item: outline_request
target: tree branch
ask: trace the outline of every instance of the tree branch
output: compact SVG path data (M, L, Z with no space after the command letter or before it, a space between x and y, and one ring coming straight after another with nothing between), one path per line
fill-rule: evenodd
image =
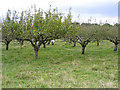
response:
M32 46L35 47L35 45L32 40L28 39L23 39L30 42L31 42Z

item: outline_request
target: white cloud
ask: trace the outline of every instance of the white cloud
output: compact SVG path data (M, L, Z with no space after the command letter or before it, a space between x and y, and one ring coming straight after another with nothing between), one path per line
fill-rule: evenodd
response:
M87 5L88 6L92 4L92 6L99 5L101 3L106 3L113 2L114 3L115 2L116 3L120 0L2 0L2 2L0 4L0 8L5 8L3 9L7 8L11 8L12 9L16 8L19 9L17 8L21 9L22 7L22 9L30 7L30 6L35 4L39 7L44 8L48 7L50 4L57 7L68 6L80 5L85 6Z
M22 11L20 10L25 10L31 7L31 5L35 5L34 4L39 8L41 8L46 11L49 7L49 5L52 5L53 8L58 7L58 9L61 8L63 8L59 11L63 12L68 13L69 8L69 7L80 6L82 10L82 7L86 7L87 8L92 7L101 6L105 3L115 3L115 4L120 0L2 0L2 2L0 4L0 8L1 8L0 12L0 16L5 15L5 13L6 13L8 9L13 10ZM102 19L102 21L105 21L106 19L110 21L111 24L112 21L115 22L117 21L116 17L104 17L104 15L97 14L81 13L80 12L81 21L87 21L87 19L91 16L99 20L100 19ZM73 20L77 20L77 18L76 18L79 13L77 13L73 11L72 13L73 15ZM68 8L67 10L64 9ZM64 8L65 7L67 8Z
M118 23L118 17L111 17L107 16L107 17L101 14L94 14L84 13L80 14L78 13L72 12L73 17L73 21L76 21L81 23L86 22L87 24L89 18L90 19L91 17L91 23L96 23L100 24L101 21L103 24L106 23L106 22L111 24L112 25L116 23ZM78 19L78 15L80 15L79 17Z

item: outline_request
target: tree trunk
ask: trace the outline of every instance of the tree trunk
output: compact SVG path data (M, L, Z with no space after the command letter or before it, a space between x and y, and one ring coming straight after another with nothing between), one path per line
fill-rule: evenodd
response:
M46 48L46 46L44 42L43 44L43 48Z
M51 41L52 40L49 40L47 45L49 45Z
M82 54L84 54L85 50L85 48L86 47L82 46Z
M117 51L117 44L115 44L114 51Z
M74 40L74 44L73 47L77 46L76 45L76 42Z
M24 40L22 40L20 41L21 47L24 43Z
M34 59L37 59L38 57L38 48L36 47L34 47L34 50L35 54Z
M24 43L24 40L20 40L20 42L19 40L20 44L21 50Z
M9 45L8 41L6 45L6 50L8 50L9 46Z
M11 41L7 41L6 44L6 50L8 50L9 46L9 45Z
M97 46L99 46L99 40L97 40Z

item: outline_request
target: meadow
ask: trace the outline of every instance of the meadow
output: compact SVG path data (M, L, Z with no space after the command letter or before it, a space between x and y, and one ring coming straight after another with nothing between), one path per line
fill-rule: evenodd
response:
M85 53L83 56L81 53L81 47L78 43L76 47L72 47L72 44L67 44L61 40L56 40L55 45L47 45L46 48L40 47L38 54L38 59L34 59L34 50L32 46L27 42L24 43L23 47L19 46L21 45L15 41L12 41L7 52L5 49L5 45L3 43L2 46L2 87L5 88L117 88L118 86L118 52L114 52L114 44L108 41L102 41L98 47L95 42L90 42L86 48Z

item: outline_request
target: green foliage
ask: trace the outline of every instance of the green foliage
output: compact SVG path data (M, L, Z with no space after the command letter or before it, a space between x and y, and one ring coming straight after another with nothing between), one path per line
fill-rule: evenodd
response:
M4 43L6 43L13 40L14 38L14 31L15 25L14 18L15 20L14 16L11 20L11 12L12 11L8 10L6 17L3 22L2 25L2 30L1 28L2 32L2 39ZM15 13L14 12L14 14L15 14Z
M56 8L52 10L50 5L48 12L42 12L44 11L40 9L36 9L36 7L30 9L25 11L22 11L20 15L15 11L11 14L11 12L12 11L8 10L7 15L3 23L2 27L3 39L5 42L8 41L10 42L11 41L14 39L16 39L23 42L25 40L30 42L34 49L34 50L38 52L39 49L42 44L44 45L49 41L53 39L61 39L61 38L67 41L67 42L71 41L75 43L78 42L82 47L86 47L89 42L94 41L99 41L105 39L109 40L113 42L113 41L117 40L117 43L119 43L118 37L117 36L116 32L110 30L115 29L118 27L116 23L114 26L113 26L107 23L102 26L101 26L97 24L83 23L80 25L79 23L75 22L73 24L72 20L71 7L67 16L65 16L61 13L59 13L57 8ZM110 34L111 33L113 34ZM112 40L113 39L115 40Z
M76 26L76 22L72 23L70 23L70 25L65 36L65 41L68 42L72 42L70 41L74 42L77 42L78 39L77 36L79 32L79 27L81 26L77 25Z
M102 26L98 25L93 25L95 32L95 33L94 37L92 41L97 41L98 43L102 40L104 39L104 35L103 35L106 31L106 28L105 30L105 31L104 31Z
M61 35L62 35L63 38L67 38L68 37L67 34L67 32L68 34L70 29L71 31L72 21L71 9L70 7L68 15L66 16L68 17L64 16L63 26L62 24L62 26L63 30Z
M61 34L59 33L62 32L62 27L61 29L62 23L62 15L60 12L59 14L57 9L53 9L53 11L51 11L51 7L50 7L48 12L45 12L45 18L43 15L43 11L40 9L36 10L38 9L34 8L34 12L32 7L29 11L22 12L20 18L19 16L20 20L18 26L19 26L17 31L16 29L16 33L17 33L20 34L16 36L20 36L17 38L22 38L24 40L30 41L35 51L35 54L36 56L39 49L39 47L43 44L47 43L49 40L59 38ZM37 57L38 56L34 57L37 58ZM18 32L19 30L19 33Z
M92 26L87 26L81 25L79 29L79 31L78 35L82 41L80 42L84 41L83 42L87 40L90 41L92 41L93 37L96 33L95 32L95 27L91 25Z
M117 40L119 41L118 36L118 27L116 26L111 26L113 27L109 27L109 30L105 33L108 35L106 35L108 40L118 41Z

